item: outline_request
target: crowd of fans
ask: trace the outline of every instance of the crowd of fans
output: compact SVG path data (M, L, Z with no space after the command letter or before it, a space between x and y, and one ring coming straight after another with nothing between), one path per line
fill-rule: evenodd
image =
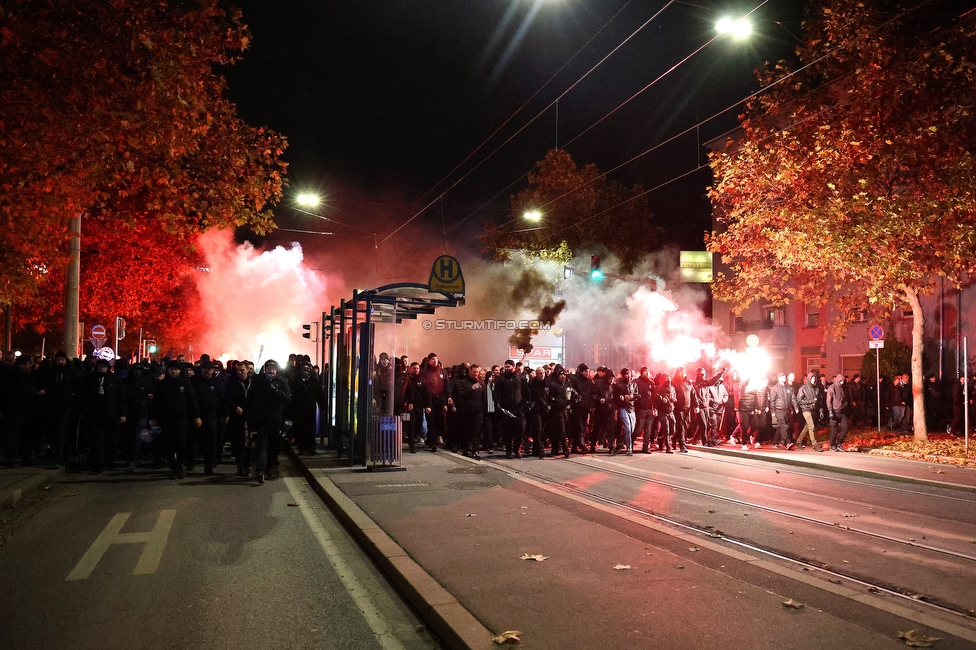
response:
M726 367L712 374L699 367L690 378L681 367L672 374L624 368L618 373L604 366L567 369L555 362L533 367L512 360L488 368L464 363L445 369L433 352L418 363L381 353L373 377L374 404L379 412L400 415L408 450L447 448L476 458L502 450L508 458L597 453L686 453L688 444L735 444L748 451L769 442L776 448L825 450L842 451L848 429L877 423L877 393L873 384L839 374L831 380L816 372L799 379L792 373L743 381ZM247 359L224 364L205 355L192 364L182 357L135 363L88 358L72 360L62 351L42 361L5 352L0 363L0 467L28 464L63 465L68 457L81 457L93 474L118 467L130 472L168 467L173 478L182 478L202 460L203 473L210 476L226 455L235 462L238 476L252 476L260 483L273 477L283 433L294 442L300 454L316 454L316 408L324 408L326 397L318 372L307 356L291 355L283 368L271 359L257 368ZM927 426L933 431L946 425L951 433L961 434L965 410L962 379L946 386L929 375L924 385ZM912 388L907 374L881 383L882 422L894 432L912 431ZM820 441L816 430L827 426L830 434Z
M572 370L551 362L534 368L511 360L489 368L463 363L444 369L435 353L411 364L406 356L392 363L384 352L373 376L378 408L401 414L405 438L411 454L424 447L435 452L440 445L476 458L502 450L508 458L596 453L598 449L614 454L685 452L687 444L715 445L728 444L741 445L741 450L758 449L768 442L775 448L842 452L848 429L877 423L877 392L857 374L850 381L841 373L830 379L816 371L799 379L791 372L744 381L726 367L711 375L699 367L691 378L679 367L673 375L642 367L636 373L625 367L618 373L602 365L593 370L583 363ZM955 433L962 431L963 399L962 380L947 390L931 375L926 378L926 420L930 431L946 426ZM905 433L912 431L912 390L907 373L882 382L882 423L894 432ZM817 428L827 428L823 439L817 439Z
M42 463L57 468L69 457L81 457L92 474L119 467L133 473L146 466L157 470L168 466L173 478L181 479L202 460L204 475L213 475L228 443L240 477L252 475L260 483L273 476L284 430L302 453L315 454L316 408L324 406L325 396L320 379L307 356L291 355L284 369L271 359L257 368L247 359L224 364L205 355L191 364L183 356L158 362L145 361L130 364L120 358L114 365L105 359L70 359L60 350L54 357L37 363L30 356L5 353L0 366L0 467Z

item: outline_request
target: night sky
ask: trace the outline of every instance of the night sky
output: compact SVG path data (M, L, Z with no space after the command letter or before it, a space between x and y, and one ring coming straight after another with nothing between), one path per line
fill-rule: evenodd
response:
M526 186L519 178L557 144L556 109L542 110L666 4L660 0L300 0L236 0L253 35L252 46L237 65L227 70L230 96L248 123L269 126L288 137L289 195L308 189L329 194L340 207L344 197L388 202L392 196L401 198L392 222L412 216L520 128L529 125L421 217L417 224L461 243L479 232L485 219L505 220L510 196ZM719 38L642 95L579 138L575 138L626 99L712 38L718 17L743 15L761 3L700 1L672 4L558 103L558 145L567 147L577 164L592 163L605 172L730 106L757 88L752 71L763 62L792 56L800 30L800 0L769 0L752 15L754 33L745 43ZM703 249L701 237L709 222L707 169L650 193L648 198L668 241L687 249ZM735 109L611 174L614 179L653 188L706 162L699 144L735 128ZM435 186L579 51L578 55L491 142L435 190ZM309 227L287 209L277 209L283 227ZM385 222L376 226L381 238L393 229ZM451 226L466 218L463 229ZM487 209L471 213L487 201Z

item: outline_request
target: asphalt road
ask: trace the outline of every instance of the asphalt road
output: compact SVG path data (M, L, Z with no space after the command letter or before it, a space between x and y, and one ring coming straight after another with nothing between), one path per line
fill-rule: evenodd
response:
M166 472L67 476L26 513L0 549L0 647L6 649L109 648L283 648L415 650L440 647L303 482L283 461L283 471L294 475L259 485L227 474L209 478L195 472L182 481L169 480Z

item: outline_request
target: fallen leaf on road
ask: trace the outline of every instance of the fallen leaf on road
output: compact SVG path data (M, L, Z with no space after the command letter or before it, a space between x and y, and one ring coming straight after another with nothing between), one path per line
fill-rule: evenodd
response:
M878 588L874 587L869 587L868 590L868 592L878 594L876 593L880 593L880 591Z
M464 516L469 517L474 517L477 515L473 514L467 514Z
M700 551L700 548L698 547L691 547L690 546L689 551L694 552Z
M904 640L907 646L912 647L932 647L933 642L940 640L940 638L934 637L929 637L919 634L915 629L906 632L902 631L898 631L898 638Z
M676 569L684 569L684 566L682 565L677 565Z
M613 569L618 570L627 570L631 569L630 565L624 565L617 563L613 568Z
M525 560L531 560L539 562L545 561L549 557L539 554L532 555L528 554L523 554L520 559Z
M528 506L520 506L520 509L528 509Z
M708 510L707 509L707 513L715 513L715 510L710 510L712 509Z
M492 639L494 643L499 645L504 644L518 644L521 642L519 636L521 632L514 630L512 631L507 631L500 634Z
M708 537L713 538L721 538L722 536L721 534L715 533L710 533L708 536Z
M783 606L796 609L804 609L805 605L796 601L791 598L783 602Z
M846 560L842 560L843 563L848 563L850 562Z
M943 474L947 473L943 470L939 469L934 472L935 473L939 474Z
M299 504L297 503L288 503L287 506L290 507L299 507Z
M39 486L39 490L44 491L48 491L52 489L52 486L48 484L49 485L43 485Z
M426 626L422 624L416 626L415 630L417 633L421 633L425 631L426 630Z
M859 516L857 514L845 513L842 516L845 518L851 518Z

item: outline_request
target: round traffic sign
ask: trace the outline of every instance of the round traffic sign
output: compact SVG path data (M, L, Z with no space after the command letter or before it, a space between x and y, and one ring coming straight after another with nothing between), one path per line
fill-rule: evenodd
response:
M874 325L876 326L872 326L869 332L869 335L872 340L880 340L884 338L885 333L883 327L879 325Z
M91 327L91 334L92 338L98 339L102 339L106 338L107 333L106 329L104 325L97 324Z

